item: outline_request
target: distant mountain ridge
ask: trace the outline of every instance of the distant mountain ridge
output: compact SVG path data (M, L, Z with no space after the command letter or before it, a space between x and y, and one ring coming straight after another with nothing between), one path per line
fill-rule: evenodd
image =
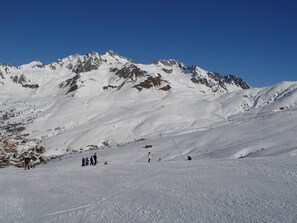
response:
M172 87L172 82L177 82L184 87L198 88L196 89L202 93L219 94L223 94L231 92L235 90L249 89L250 87L246 82L239 77L233 75L223 76L217 73L206 71L196 66L190 66L186 67L182 63L172 59L166 60L162 59L156 60L151 64L147 65L139 64L135 63L130 59L123 57L113 51L109 51L101 55L96 52L91 52L84 55L72 55L47 65L42 64L39 60L17 67L6 64L0 64L0 85L11 84L17 84L23 88L27 88L35 90L35 94L38 95L38 88L43 87L48 82L56 78L56 84L50 92L62 92L65 94L75 94L81 87L90 88L87 84L88 80L100 81L98 91L98 93L105 91L119 91L123 88L129 87L139 92L153 88L160 91L169 91Z

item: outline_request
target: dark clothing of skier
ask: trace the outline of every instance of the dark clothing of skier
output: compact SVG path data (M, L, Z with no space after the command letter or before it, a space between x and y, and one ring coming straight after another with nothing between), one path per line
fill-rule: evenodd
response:
M30 169L30 163L31 159L29 157L25 157L24 161L24 163L25 161L24 166L25 171L26 169Z
M89 164L89 158L87 156L86 161L86 166L90 165Z
M85 158L82 158L82 166L85 166Z
M92 157L91 155L90 160L90 165L94 165L93 155Z
M187 160L192 160L191 156L187 156Z
M150 163L151 159L151 152L148 152L148 163Z
M94 165L98 164L97 163L97 156L95 152L93 156L94 161Z

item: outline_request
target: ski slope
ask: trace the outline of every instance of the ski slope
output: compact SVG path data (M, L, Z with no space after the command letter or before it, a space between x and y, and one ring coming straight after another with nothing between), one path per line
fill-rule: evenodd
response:
M80 159L84 156L91 156L93 152L71 155L45 165L40 165L31 170L8 168L0 170L0 199L0 222L43 223L61 223L134 222L166 222L170 223L183 222L276 222L292 223L297 221L296 206L297 167L297 156L283 156L276 158L195 160L190 161L178 160L165 160L158 162L156 152L152 148L153 158L149 165L146 160L147 150L141 147L135 155L134 149L126 147L121 149L113 148L97 151L100 165L81 167ZM134 163L127 163L126 159L129 155L137 158ZM102 165L105 160L109 161L109 165Z

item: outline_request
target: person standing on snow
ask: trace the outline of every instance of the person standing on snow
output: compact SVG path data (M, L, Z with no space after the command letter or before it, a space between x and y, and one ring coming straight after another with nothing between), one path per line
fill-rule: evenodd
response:
M92 165L94 165L94 160L92 155L90 158L90 165L94 166Z
M93 156L94 161L94 165L98 164L97 163L97 156L95 152Z
M151 152L148 152L148 163L150 163L151 159Z
M83 156L82 161L82 166L85 166L85 158Z
M27 156L25 156L24 160L25 164L24 162L24 167L25 171L27 168L29 171L30 167L30 163L31 159Z

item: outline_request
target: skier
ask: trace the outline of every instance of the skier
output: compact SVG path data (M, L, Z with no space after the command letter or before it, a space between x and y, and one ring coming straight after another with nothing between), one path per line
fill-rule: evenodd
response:
M37 158L33 152L31 152L31 156L30 165L31 168L35 168L35 162L37 159Z
M89 164L89 159L90 158L86 157L86 166L90 165Z
M151 152L148 152L148 163L150 163L151 159Z
M82 161L82 166L85 166L85 158L83 156Z
M90 165L94 165L93 155L92 157L91 155L90 160Z
M97 163L97 156L95 152L93 156L94 161L94 165L98 164Z
M25 164L24 162L24 167L25 171L27 168L29 171L30 167L30 163L31 159L27 156L25 156L24 160Z
M191 156L187 156L187 160L192 160Z

